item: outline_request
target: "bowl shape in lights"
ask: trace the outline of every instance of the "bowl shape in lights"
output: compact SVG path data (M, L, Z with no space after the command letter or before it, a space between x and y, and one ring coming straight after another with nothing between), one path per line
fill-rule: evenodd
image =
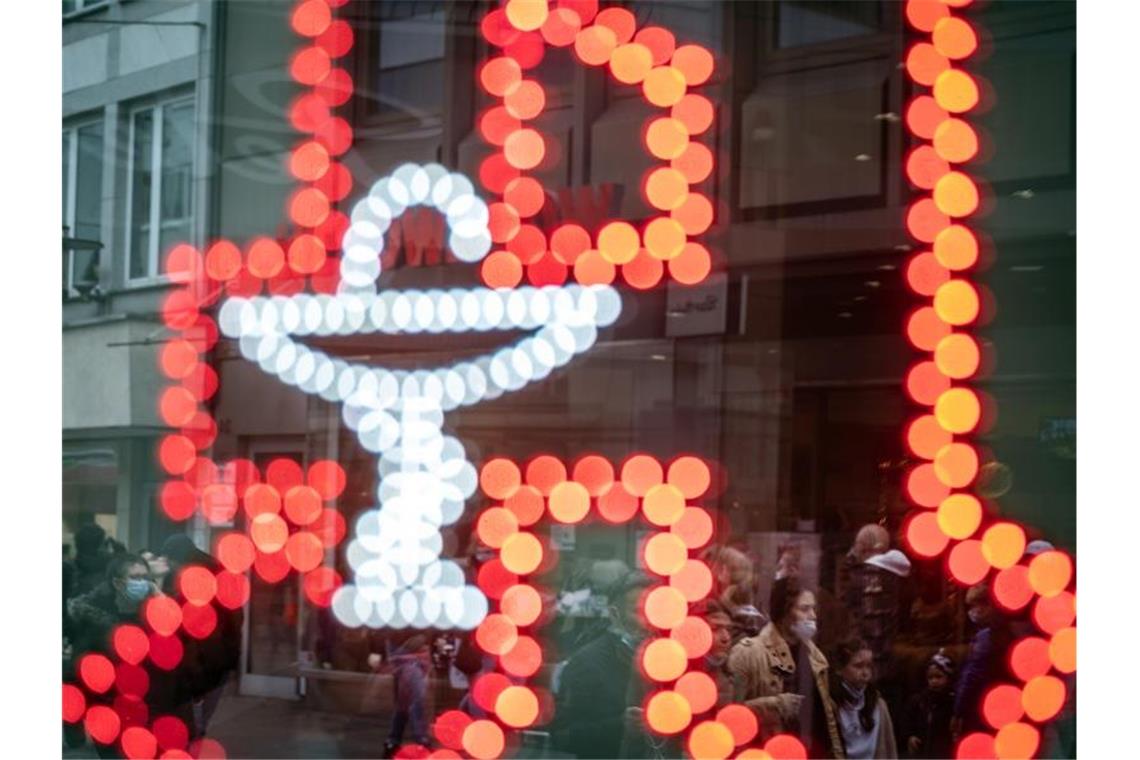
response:
M620 296L610 285L396 290L376 287L388 227L412 206L435 208L446 219L449 249L461 261L475 265L492 249L491 212L468 178L436 164L406 164L377 181L354 206L343 238L339 288L336 294L236 297L224 300L217 319L222 333L237 340L241 355L281 381L341 406L343 419L356 432L363 447L377 455L380 480L376 506L357 518L346 553L354 578L332 596L332 610L347 625L475 628L486 614L487 602L478 588L466 584L457 564L439 557L444 546L439 529L457 521L479 481L462 444L443 430L445 412L495 398L543 379L594 344L598 329L612 324L622 312ZM512 343L479 356L436 367L408 371L343 360L305 345L306 336L436 334L493 331L525 333Z

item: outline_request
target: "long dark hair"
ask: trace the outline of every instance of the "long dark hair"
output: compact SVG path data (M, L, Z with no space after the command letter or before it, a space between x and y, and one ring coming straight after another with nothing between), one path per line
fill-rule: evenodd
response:
M791 614L802 592L813 590L801 584L799 579L794 576L786 576L775 581L771 588L769 598L769 613L773 622L778 625L784 622Z
M831 661L833 666L830 675L831 697L841 706L853 703L854 699L842 681L839 671L847 666L859 651L872 651L867 642L859 638L851 638L839 643L833 651ZM858 715L863 730L869 732L874 726L879 697L877 690L873 684L868 684L864 692L864 701Z

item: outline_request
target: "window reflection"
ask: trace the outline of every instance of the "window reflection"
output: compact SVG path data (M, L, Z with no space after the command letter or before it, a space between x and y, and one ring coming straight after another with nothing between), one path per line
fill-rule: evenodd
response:
M192 101L175 101L136 111L131 120L131 154L129 279L142 279L157 276L160 259L177 243L188 240L191 230L190 221L192 198L192 162L195 133L194 108Z
M376 48L373 74L375 81L372 96L377 112L417 118L426 115L438 115L443 96L446 7L442 2L417 0L370 4L374 20Z
M792 48L873 34L883 29L884 5L880 0L782 0L775 3L776 23L776 47L781 48Z

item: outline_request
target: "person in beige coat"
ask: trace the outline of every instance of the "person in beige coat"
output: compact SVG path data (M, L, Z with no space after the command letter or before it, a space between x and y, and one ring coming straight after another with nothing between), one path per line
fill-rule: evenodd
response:
M740 640L729 655L728 669L733 678L735 700L749 706L756 712L760 722L761 740L765 741L773 735L787 733L795 735L804 743L809 757L844 758L843 748L830 691L828 660L812 641L816 632L815 596L812 591L802 588L796 577L783 577L773 584L770 599L771 621L755 636Z

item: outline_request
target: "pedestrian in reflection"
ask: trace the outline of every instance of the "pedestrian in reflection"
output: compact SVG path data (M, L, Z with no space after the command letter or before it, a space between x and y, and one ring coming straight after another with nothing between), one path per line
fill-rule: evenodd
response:
M831 694L835 702L845 756L853 760L892 760L898 757L893 725L887 704L880 696L873 683L873 654L868 644L860 639L850 639L837 646L831 662L835 669L831 678Z
M598 636L583 646L570 659L561 673L552 738L555 748L579 758L647 757L652 753L651 740L645 731L642 704L646 682L634 666L636 650L645 636L640 609L643 595L652 582L646 575L634 572L615 586L609 601L610 626Z
M227 684L240 665L241 635L244 615L241 609L231 610L213 601L212 605L217 617L217 622L213 630L204 638L191 642L194 681L192 687L193 694L194 736L199 737L205 735L209 723L220 702ZM166 539L158 553L151 556L150 566L156 578L163 578L165 593L178 596L177 579L182 572L191 567L202 567L214 575L224 569L221 564L209 554L199 549L185 533L177 533Z
M706 671L714 678L718 693L718 706L722 706L731 702L733 698L733 685L732 676L728 668L728 656L735 641L734 634L736 627L731 616L717 602L710 602L706 608L704 618L712 633L712 645L705 659Z
M890 534L882 525L872 523L862 526L857 532L854 540L839 569L839 592L845 599L853 593L852 573L859 570L868 558L886 552L890 547Z
M737 631L743 636L755 636L766 623L767 619L756 605L754 564L744 552L728 546L715 546L706 551L705 560L709 565L714 577L714 587L710 595L732 618Z
M758 713L762 740L780 733L797 734L808 750L809 757L843 758L842 743L831 698L827 659L813 642L817 629L815 594L793 577L785 577L773 582L770 598L771 621L756 636L743 639L734 646L729 656L728 668L733 677L735 700L751 706Z
M910 698L904 721L904 733L906 737L907 756L911 758L934 758L951 757L953 753L953 741L951 735L951 723L953 716L954 692L952 686L954 671L953 661L941 650L930 658L927 666L925 688Z
M798 541L777 546L777 561L774 578L778 579L786 577L799 577L801 573L802 553L802 546Z
M430 658L429 637L421 632L412 635L391 651L388 658L392 668L394 695L394 711L387 740L384 749L384 758L393 757L402 743L405 730L410 726L413 743L428 747L429 741L426 707L428 677Z
M72 634L71 629L71 619L68 613L68 600L73 597L77 574L76 567L70 555L70 546L65 543L62 565L62 621L64 652L65 661L70 655L70 650Z
M898 670L894 653L895 641L900 629L900 608L902 604L903 586L911 572L911 562L901 551L889 548L889 535L881 525L869 525L860 530L846 563L846 587L843 594L843 602L848 614L848 625L850 632L866 641L873 653L875 669L881 690L892 704L899 704Z
M753 587L754 573L753 563L742 551L728 546L714 546L705 553L705 560L713 574L714 580L714 587L712 596L730 611L738 605L744 603L753 604L751 591Z
M981 721L981 700L990 685L1002 677L1004 666L1003 655L1010 641L1008 628L1001 616L991 603L988 585L982 583L972 587L967 591L965 599L968 618L975 630L955 688L954 717L952 724L952 734L956 737L985 728Z
M74 567L73 582L69 591L69 598L89 592L105 580L107 566L111 556L105 532L102 527L94 523L89 523L79 527L75 534L76 555L72 563Z
M173 581L169 560L164 556L149 550L143 550L139 555L146 561L152 577L159 589L165 594L170 595L174 594Z
M113 628L122 623L139 624L141 605L150 595L160 593L150 574L149 567L142 557L130 553L113 556L106 565L104 580L89 591L70 600L68 610L72 623L74 653L76 658L87 652L111 652Z
M111 557L107 565L105 580L87 593L72 599L68 605L73 624L76 662L88 652L113 653L113 635L118 626L130 624L148 630L143 617L146 602L151 596L162 595L145 560L139 555L124 553ZM184 652L182 661L172 670L163 670L146 661L142 665L147 672L148 682L143 704L137 705L152 718L166 715L175 716L192 730L193 720L190 708L190 687L193 669L192 657ZM95 745L99 757L120 757L116 745ZM121 712L116 702L115 711Z

